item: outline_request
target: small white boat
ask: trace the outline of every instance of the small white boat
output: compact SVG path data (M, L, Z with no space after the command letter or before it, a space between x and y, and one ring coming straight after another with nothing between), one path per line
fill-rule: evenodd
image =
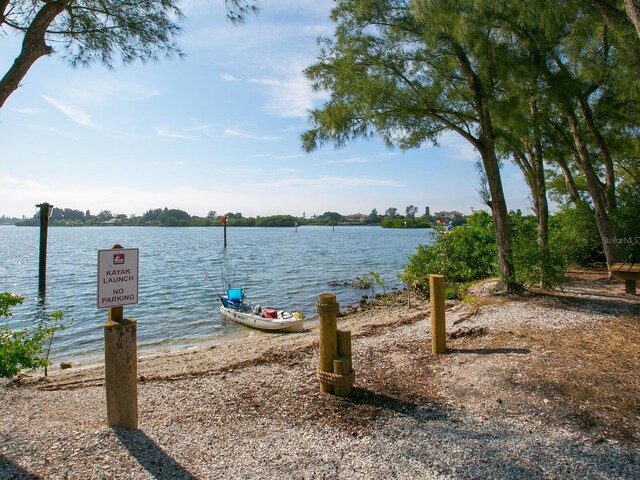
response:
M304 316L299 312L295 312L291 313L286 311L267 308L263 308L257 305L252 305L246 302L244 296L243 289L227 289L227 296L221 296L222 305L219 310L222 316L228 319L253 328L270 331L296 332L300 332L304 330Z

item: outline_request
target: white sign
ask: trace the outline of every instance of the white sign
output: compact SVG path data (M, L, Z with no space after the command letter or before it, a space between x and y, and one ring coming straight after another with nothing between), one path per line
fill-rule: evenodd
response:
M138 303L138 249L118 249L98 250L98 277L97 300L97 308L108 308Z

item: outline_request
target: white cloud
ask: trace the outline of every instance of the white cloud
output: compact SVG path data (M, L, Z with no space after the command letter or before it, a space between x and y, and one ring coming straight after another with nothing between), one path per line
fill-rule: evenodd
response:
M279 86L277 87L283 86L283 82L279 81L279 80L260 78L252 78L248 80L248 83L258 84L262 85L271 86Z
M363 187L401 187L404 185L400 181L393 179L380 178L364 176L360 177L321 176L316 178L305 178L301 177L291 178L283 178L274 182L276 184L281 183L282 185L311 186L321 188L337 189Z
M326 92L317 92L312 89L310 81L306 79L301 68L290 72L285 80L278 82L274 82L271 86L265 83L268 87L266 94L270 97L264 106L263 110L268 113L282 117L305 118L308 116L308 111L313 108L315 103L327 98Z
M112 105L117 102L136 102L156 97L161 95L161 89L150 87L131 82L124 82L113 78L108 80L104 79L89 81L83 79L80 85L76 85L66 94L73 97L75 102L83 105L87 107L94 107L108 105Z
M472 162L476 162L479 157L478 153L472 145L458 134L453 132L445 132L438 137L438 142L441 147L447 150L447 157L454 160L460 160Z
M39 108L29 107L19 108L15 108L7 107L8 110L18 113L25 114L33 114L42 112L43 110Z
M271 78L258 78L254 77L246 80L228 74L220 75L224 80L259 85L266 87L264 93L267 98L262 110L267 113L282 117L297 118L306 118L309 110L313 107L315 102L328 98L326 92L315 92L302 72L303 67L290 66L288 71L276 72L275 75L281 75L283 79Z
M13 177L5 176L0 178L0 204L4 206L2 214L20 218L23 214L29 216L35 211L35 203L34 199L51 198L49 189L45 183L33 180L20 180Z
M323 164L354 164L375 163L385 161L381 158L374 158L376 159L361 157L353 157L351 158L343 159L339 160L333 159L335 160L328 160L321 163Z
M261 141L275 141L280 139L281 137L265 135L256 135L242 132L236 129L232 128L225 129L225 136L246 138Z
M333 28L328 24L314 24L312 25L305 25L304 30L305 34L310 35L314 37L318 37L321 36L325 37L329 36L333 34Z
M194 136L181 133L172 131L166 128L162 127L157 127L156 132L159 136L167 138L176 139L181 139L193 141L199 141L200 139Z
M76 123L86 126L95 126L90 115L86 112L81 109L57 99L47 96L41 97L48 103L58 109L70 119Z
M308 155L304 154L292 154L288 155L278 155L271 157L275 160L289 160L306 157Z

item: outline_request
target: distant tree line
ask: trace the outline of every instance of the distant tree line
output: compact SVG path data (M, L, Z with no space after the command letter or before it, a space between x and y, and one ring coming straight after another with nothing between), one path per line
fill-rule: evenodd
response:
M8 217L4 215L0 216L0 225L12 225L17 223L21 221L21 219L13 217Z
M431 215L428 206L421 217L417 215L417 207L407 206L404 215L399 214L397 208L390 207L381 216L375 208L367 215L362 214L346 215L329 211L319 215L297 217L290 215L282 215L245 217L239 212L230 212L220 215L215 211L209 211L205 217L196 216L179 209L160 208L151 209L140 215L115 214L108 210L104 210L93 216L89 210L84 211L65 208L52 208L49 226L152 226L175 227L197 226L216 227L223 226L223 217L228 226L241 227L291 227L307 225L379 225L385 228L429 228L438 224L451 223L456 226L466 224L466 217L459 212L437 212ZM41 223L37 213L32 218L11 222L19 226L36 226Z

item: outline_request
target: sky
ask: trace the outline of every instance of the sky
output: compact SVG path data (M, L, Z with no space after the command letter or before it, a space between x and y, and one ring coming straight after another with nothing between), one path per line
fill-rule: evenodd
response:
M409 205L418 206L418 213L456 210L465 213L484 208L478 193L477 152L464 140L451 132L441 136L438 147L427 145L410 151L390 150L377 139L355 141L338 150L329 144L310 154L302 150L300 136L308 127L308 109L320 107L329 98L327 92L314 92L302 71L318 57L317 37L332 35L331 0L266 0L261 3L261 13L239 26L226 20L223 0L188 0L179 4L186 16L178 42L186 56L156 63L121 65L109 70L100 65L74 70L59 54L39 59L0 111L0 214L12 217L33 216L36 204L47 201L57 207L140 215L152 208L176 208L204 217L209 211L242 213L244 217L283 214L307 217L333 211L346 215L396 208L401 215ZM507 163L502 172L508 208L531 212L529 195L518 168ZM21 39L8 32L0 33L0 75L4 75L18 53Z

